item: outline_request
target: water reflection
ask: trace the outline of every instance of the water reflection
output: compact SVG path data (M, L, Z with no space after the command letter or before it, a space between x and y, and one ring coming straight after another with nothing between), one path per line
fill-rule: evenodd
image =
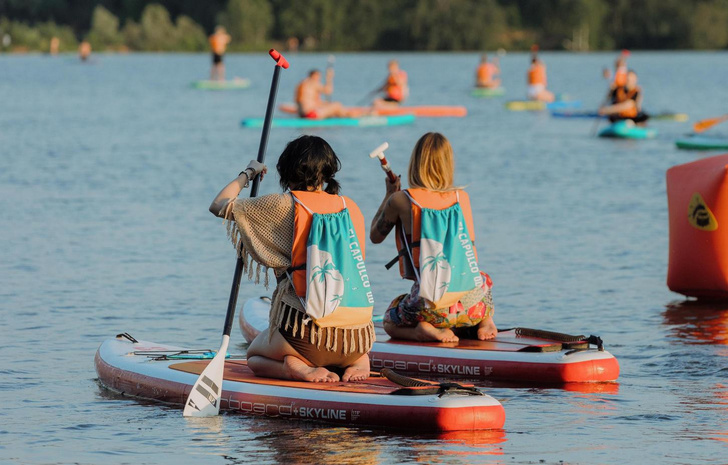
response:
M728 302L722 301L703 301L685 300L687 301L672 302L667 305L663 316L665 325L669 327L670 337L688 344L715 344L728 346ZM720 354L728 357L728 350Z

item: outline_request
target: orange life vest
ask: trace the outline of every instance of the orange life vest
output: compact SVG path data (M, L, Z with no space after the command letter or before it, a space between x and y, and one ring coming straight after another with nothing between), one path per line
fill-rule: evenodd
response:
M408 239L414 268L419 269L420 263L421 207L437 210L442 210L450 207L459 201L467 226L470 237L475 240L473 221L469 197L466 192L461 190L443 193L418 188L405 190L420 206L411 203L411 225L412 233ZM399 260L400 275L406 279L415 280L415 274L403 237L404 232L402 226L398 223L395 238L399 255L395 260ZM473 244L473 249L477 261L477 251ZM394 265L394 259L388 266Z
M528 81L529 85L541 85L546 86L547 81L545 65L541 64L532 64L528 72Z
M487 83L491 81L495 72L495 66L491 63L484 63L479 65L477 69L477 77L478 83Z
M404 99L404 86L407 82L407 72L400 70L398 73L399 80L402 82L402 85L398 84L398 83L394 76L390 74L387 79L385 91L388 97L394 100L401 101Z
M224 34L214 34L209 37L209 41L212 51L217 54L220 55L224 54L226 49L227 43L227 36Z
M631 108L623 111L619 113L619 116L625 118L632 118L637 116L638 112L637 105L635 99L641 88L637 87L629 91L624 86L618 87L615 91L615 104L623 103L630 100L634 101L635 105Z
M302 191L294 191L290 192L302 203L295 202L294 237L291 255L291 266L289 270L296 293L299 297L305 298L307 286L306 277L307 249L307 243L312 222L312 216L301 203L308 207L312 212L324 214L329 213L337 213L348 207L356 232L363 259L365 254L365 230L363 217L357 205L350 198L329 194L323 191L310 192Z

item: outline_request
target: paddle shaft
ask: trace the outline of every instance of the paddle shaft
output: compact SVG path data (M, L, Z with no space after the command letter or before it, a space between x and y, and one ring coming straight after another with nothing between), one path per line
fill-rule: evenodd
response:
M279 80L280 71L282 66L276 64L272 80L266 111L262 133L257 158L257 162L264 163L268 137L270 132L272 116L274 110ZM229 299L224 327L223 336L229 336L231 332L243 269L243 262L242 257L238 256ZM260 180L260 175L253 178L250 196L252 198L257 196Z

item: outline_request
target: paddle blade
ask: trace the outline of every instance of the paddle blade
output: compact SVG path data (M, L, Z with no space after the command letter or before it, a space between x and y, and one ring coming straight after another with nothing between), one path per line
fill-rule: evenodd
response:
M274 49L270 49L269 54L276 62L278 66L282 67L284 69L288 69L289 65L288 61L286 59L281 53Z
M693 128L694 132L699 133L704 131L724 121L728 120L728 115L723 115L723 116L699 121L694 124Z
M222 344L219 351L200 375L191 390L185 405L183 413L184 417L209 417L218 415L220 406L225 359L229 343L229 335L224 335Z

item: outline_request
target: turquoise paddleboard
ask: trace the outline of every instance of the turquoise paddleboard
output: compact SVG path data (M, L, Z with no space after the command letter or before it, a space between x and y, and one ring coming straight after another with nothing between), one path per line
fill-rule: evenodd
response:
M390 126L410 124L414 122L416 118L414 115L408 114L407 115L385 116L369 116L354 118L339 118L317 119L293 118L272 118L272 127L304 128L319 127L371 127ZM257 128L263 127L264 122L264 118L251 118L242 120L242 126Z
M505 89L501 87L496 88L476 88L471 91L471 95L475 97L492 97L503 96L505 93Z
M191 85L193 88L207 90L236 90L248 88L250 85L250 79L239 79L228 80L226 81L206 80L194 81Z
M632 120L622 120L614 123L599 132L599 137L625 138L632 139L646 139L655 137L658 132L654 129L637 126Z
M681 149L702 150L715 150L728 149L728 138L713 137L707 136L692 136L676 140L676 146Z

